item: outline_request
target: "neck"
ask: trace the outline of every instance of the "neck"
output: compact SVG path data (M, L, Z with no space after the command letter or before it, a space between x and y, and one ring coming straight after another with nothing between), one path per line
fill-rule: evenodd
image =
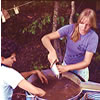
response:
M1 66L5 66L10 68L11 67L3 63L1 63Z

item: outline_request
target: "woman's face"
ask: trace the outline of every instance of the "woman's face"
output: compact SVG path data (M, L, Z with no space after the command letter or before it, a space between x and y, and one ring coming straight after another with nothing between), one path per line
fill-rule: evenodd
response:
M6 58L3 59L3 64L4 64L8 66L12 67L13 63L16 62L16 54L14 52L10 57Z
M79 33L82 35L84 35L88 32L91 27L90 21L89 18L84 17L79 24Z

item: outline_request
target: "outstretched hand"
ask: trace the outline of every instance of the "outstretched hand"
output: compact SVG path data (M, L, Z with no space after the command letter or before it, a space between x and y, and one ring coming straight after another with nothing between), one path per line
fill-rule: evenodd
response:
M49 84L48 83L48 81L46 77L45 76L41 71L37 70L36 73L41 81L43 83Z
M46 93L43 89L39 88L37 88L39 92L40 93L36 95L39 96L41 97L45 95Z

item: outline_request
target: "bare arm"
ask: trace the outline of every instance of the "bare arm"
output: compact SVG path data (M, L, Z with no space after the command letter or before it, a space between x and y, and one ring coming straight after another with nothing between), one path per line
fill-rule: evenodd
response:
M31 93L38 96L43 96L47 93L42 89L37 87L28 82L27 80L23 79L18 85L19 87L29 92L30 93Z
M33 71L23 72L20 74L25 78L26 78L32 75L32 74L36 74L38 72L35 70L31 70Z
M26 78L32 75L33 74L37 74L43 84L44 82L48 84L48 81L44 74L40 71L38 70L31 70L33 71L26 72L22 72L21 75L25 78Z
M64 67L61 66L63 65L58 65L58 70L62 73L68 71L77 70L82 69L88 67L91 62L93 55L93 54L94 53L90 52L87 51L85 55L85 57L83 61L75 64L67 65Z
M60 38L60 36L58 32L58 31L54 32L53 32L44 36L42 39L42 42L45 48L49 51L48 58L48 59L51 64L57 59L58 60L56 52L54 48L51 43L51 39L52 40L59 38Z

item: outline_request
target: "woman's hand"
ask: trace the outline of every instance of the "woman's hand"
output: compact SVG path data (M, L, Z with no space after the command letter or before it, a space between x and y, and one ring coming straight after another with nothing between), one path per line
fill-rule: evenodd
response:
M61 74L62 73L69 71L67 66L65 65L57 65L58 70Z
M40 92L36 95L42 97L43 96L47 93L43 90L44 89L38 88L36 89Z
M20 81L18 85L19 87L29 92L30 93L31 93L37 96L43 96L47 93L42 89L33 85L25 79L24 79Z
M40 71L38 70L36 70L36 73L40 79L42 83L46 82L44 83L48 84L48 81L44 74Z
M52 52L48 54L48 59L51 65L53 64L56 59L56 62L60 61L58 60L56 52Z

